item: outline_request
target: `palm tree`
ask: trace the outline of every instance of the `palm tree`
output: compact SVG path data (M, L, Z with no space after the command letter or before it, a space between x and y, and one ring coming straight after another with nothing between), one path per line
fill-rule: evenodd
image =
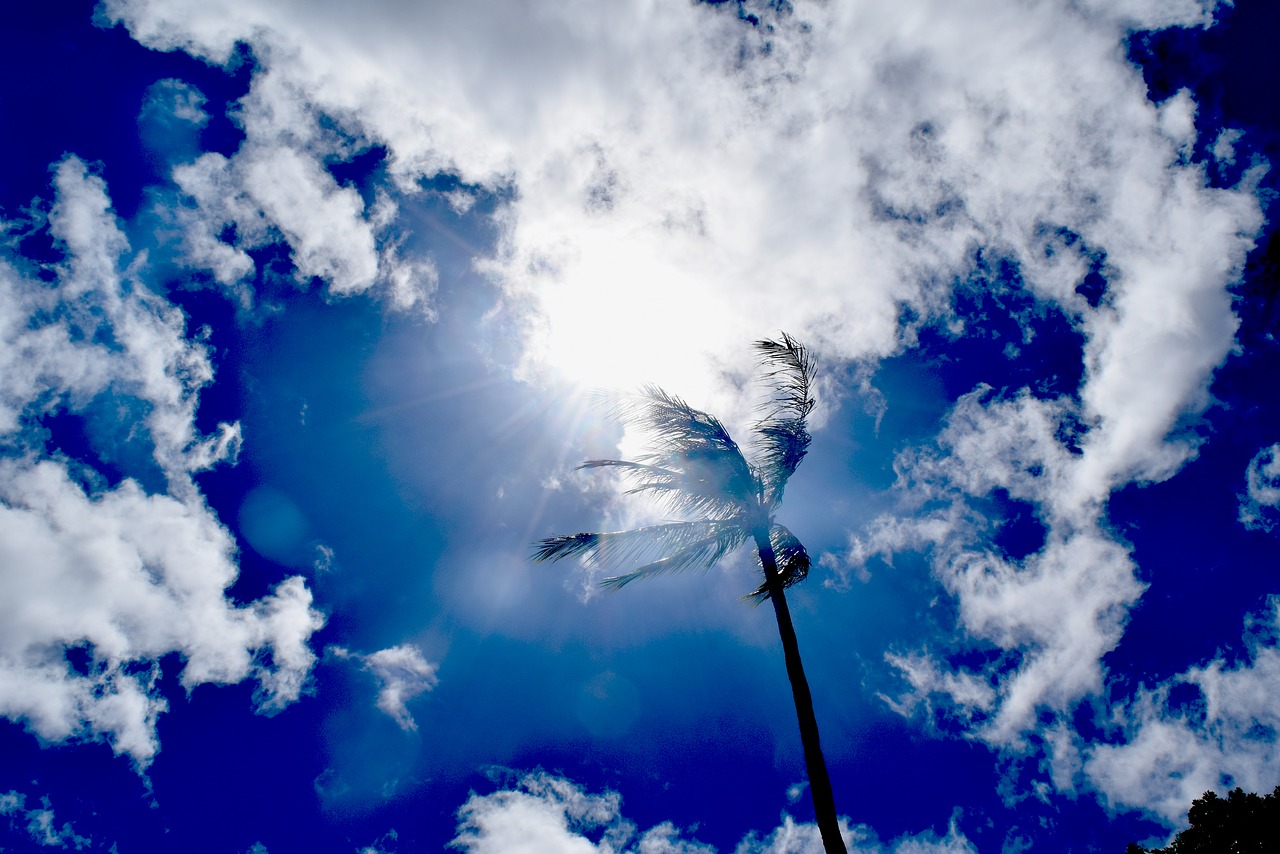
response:
M624 424L641 429L651 441L652 451L634 460L589 460L581 468L614 468L632 484L628 494L647 494L680 520L626 531L555 536L537 542L533 558L540 562L580 556L599 566L632 566L628 572L602 579L601 585L616 590L638 579L681 570L707 568L747 542L755 546L764 581L745 598L758 604L768 599L774 608L797 713L813 804L826 853L844 852L829 778L821 751L817 724L784 589L806 578L811 562L799 539L773 519L788 480L802 460L812 439L805 424L812 408L813 363L803 346L784 332L778 340L764 339L754 343L771 394L753 427L753 452L746 456L719 420L652 384L615 405L612 414Z

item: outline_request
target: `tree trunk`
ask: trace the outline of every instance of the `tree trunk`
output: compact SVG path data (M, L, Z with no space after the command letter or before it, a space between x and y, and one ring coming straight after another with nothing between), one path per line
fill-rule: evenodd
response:
M755 532L755 539L778 625L787 671L791 686L798 719L811 795L817 821L826 854L848 854L840 833L831 785L819 741L819 734L810 691L801 661L798 644L782 584L778 574L775 555L766 532Z

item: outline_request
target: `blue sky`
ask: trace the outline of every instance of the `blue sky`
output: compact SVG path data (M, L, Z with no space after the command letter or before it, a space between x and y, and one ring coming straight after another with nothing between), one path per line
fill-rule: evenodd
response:
M289 0L72 0L11 10L0 37L4 169L0 176L0 846L7 850L278 852L804 852L820 849L773 615L738 601L758 583L749 555L604 594L597 567L529 562L537 538L642 523L655 512L577 462L637 452L638 442L593 404L592 390L656 382L743 430L755 403L750 342L785 330L809 345L819 364L813 445L778 516L805 544L816 566L790 597L846 841L856 852L1122 851L1129 841L1163 845L1201 791L1280 785L1277 561L1280 516L1276 251L1271 240L1280 134L1274 95L1276 12L1263 0L1119 0L850 3L318 3Z

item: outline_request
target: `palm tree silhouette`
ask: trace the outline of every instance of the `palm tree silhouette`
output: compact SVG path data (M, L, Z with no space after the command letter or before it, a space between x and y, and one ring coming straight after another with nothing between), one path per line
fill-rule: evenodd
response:
M803 458L812 439L805 423L815 404L811 393L815 368L805 348L784 332L779 340L763 339L754 343L771 394L754 426L751 457L745 455L719 420L652 384L615 405L611 414L624 424L639 428L651 442L651 451L633 460L588 460L580 468L614 468L632 484L628 494L649 494L668 512L685 519L613 533L582 533L539 540L532 558L539 562L579 556L601 566L629 566L631 571L602 579L601 585L616 590L640 578L687 569L705 569L747 542L754 544L764 581L743 599L773 604L798 718L812 800L826 853L845 853L810 694L784 590L807 577L811 560L796 536L773 520L787 482Z

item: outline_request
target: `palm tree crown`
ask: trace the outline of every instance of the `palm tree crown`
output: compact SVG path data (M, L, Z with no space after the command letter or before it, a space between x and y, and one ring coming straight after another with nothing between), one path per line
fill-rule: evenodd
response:
M649 494L667 511L686 520L612 533L583 533L540 540L533 555L537 562L583 556L598 565L635 567L628 572L601 580L604 586L616 589L640 578L680 570L709 567L730 552L763 534L773 551L783 587L805 579L811 562L803 546L788 529L772 520L787 482L805 455L811 440L805 421L815 405L811 395L813 364L805 348L785 333L778 341L767 339L754 342L771 392L753 429L752 454L745 455L719 419L693 407L657 386L649 385L615 405L611 414L625 425L638 428L650 438L650 451L633 461L600 459L584 462L580 468L614 468L632 484L628 494ZM758 602L771 597L767 580L748 596Z
M805 348L784 332L778 340L765 339L754 342L770 395L753 427L750 453L745 455L720 421L652 384L615 404L612 414L625 425L641 429L650 441L650 451L634 460L588 460L581 468L615 468L630 484L629 494L649 495L679 520L626 531L555 536L537 542L533 556L539 562L578 556L602 566L633 567L624 573L604 578L601 584L616 590L638 579L686 569L707 568L737 548L752 541L764 577L762 583L745 598L773 604L798 717L815 813L826 853L845 852L810 695L784 590L807 577L811 560L796 536L773 519L788 481L804 457L811 441L806 421L813 408L813 364Z

